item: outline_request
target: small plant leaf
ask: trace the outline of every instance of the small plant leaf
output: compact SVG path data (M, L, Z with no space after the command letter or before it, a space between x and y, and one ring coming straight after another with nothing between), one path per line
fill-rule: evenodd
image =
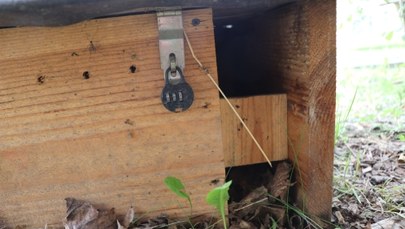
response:
M164 182L168 188L178 196L182 198L184 198L188 200L190 207L191 209L192 207L191 199L190 197L185 191L185 187L183 183L177 178L175 177L169 176L164 179Z
M275 218L271 217L272 224L271 225L271 229L277 229L278 224L277 223L274 219Z
M405 142L405 134L402 134L398 135L398 140L402 142Z
M390 41L392 38L394 34L394 33L395 32L391 31L385 35L385 39L388 41Z
M225 205L229 199L229 195L228 192L232 181L229 181L219 187L217 187L213 189L207 194L206 201L209 204L214 206L220 213L224 224L224 228L226 229L227 228L226 224L225 211Z

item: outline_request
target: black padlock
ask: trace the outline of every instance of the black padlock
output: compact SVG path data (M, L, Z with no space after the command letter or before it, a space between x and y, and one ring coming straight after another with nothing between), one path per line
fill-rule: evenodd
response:
M161 98L163 104L165 108L172 112L179 112L187 110L192 104L194 99L194 95L193 91L191 87L185 80L182 70L178 67L176 67L176 76L178 72L180 78L175 80L170 81L170 74L172 73L170 67L165 71L165 85L162 91Z

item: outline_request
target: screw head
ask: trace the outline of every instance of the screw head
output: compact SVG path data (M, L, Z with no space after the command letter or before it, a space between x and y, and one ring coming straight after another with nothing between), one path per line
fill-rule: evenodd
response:
M198 26L201 22L202 21L198 18L194 18L194 20L193 18L191 22L193 26Z

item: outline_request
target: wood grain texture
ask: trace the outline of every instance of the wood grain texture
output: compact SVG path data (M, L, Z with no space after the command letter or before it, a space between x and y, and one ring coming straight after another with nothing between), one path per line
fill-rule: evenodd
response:
M287 128L287 104L286 95L266 95L264 96L254 96L242 98L233 98L229 100L234 106L253 134L265 152L268 158L272 161L283 160L288 159ZM225 100L221 98L220 103L222 122L222 135L224 151L224 161L226 167L245 165L267 162L266 160L231 109Z
M331 213L333 158L334 138L336 75L336 1L308 0L301 0L294 3L273 10L256 21L255 32L252 36L252 62L256 63L255 67L269 75L269 80L279 83L287 94L288 106L288 122L289 158L296 163L296 178L298 183L297 192L297 200L308 214L326 220L330 220Z
M224 169L221 136L221 125L218 92L195 63L187 48L185 77L194 89L195 101L188 111L181 113L170 113L161 105L160 96L164 83L159 59L157 20L154 14L93 20L65 27L53 28L20 28L0 30L0 62L0 198L0 215L10 226L26 225L30 228L47 225L58 227L65 215L64 198L69 196L102 204L108 208L115 207L118 214L124 214L132 204L138 213L143 212L151 215L163 212L176 215L188 215L187 202L178 199L163 185L163 179L169 175L176 176L184 182L190 192L196 214L215 211L204 202L205 195L212 187L211 180L224 178ZM184 11L184 25L197 55L216 78L216 61L211 9ZM197 16L201 21L200 26L191 26L191 20ZM135 74L129 69L132 64L136 66ZM88 80L83 77L85 70L90 74Z

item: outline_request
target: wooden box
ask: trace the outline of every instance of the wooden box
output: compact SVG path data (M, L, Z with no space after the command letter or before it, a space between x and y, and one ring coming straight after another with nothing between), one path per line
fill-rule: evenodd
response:
M195 214L213 212L204 202L205 194L213 187L216 180L224 180L226 167L266 162L215 88L193 59L189 49L185 47L186 61L185 76L195 92L195 100L188 112L170 113L161 105L160 94L164 82L159 60L157 20L154 13L91 20L58 28L13 28L0 30L0 150L0 215L9 226L24 225L32 227L59 225L65 214L64 198L71 196L97 203L105 203L104 207L115 207L118 214L123 214L132 204L138 212L153 214L163 212L179 216L188 215L187 203L177 200L163 184L163 179L170 175L181 178L192 196ZM252 16L211 20L213 16L211 9L187 10L183 13L185 30L197 56L219 82L272 161L288 159L294 163L296 172L294 197L301 208L312 217L329 220L331 212L334 130L336 57L335 36L335 1L301 0ZM201 22L197 27L191 23L196 17Z

